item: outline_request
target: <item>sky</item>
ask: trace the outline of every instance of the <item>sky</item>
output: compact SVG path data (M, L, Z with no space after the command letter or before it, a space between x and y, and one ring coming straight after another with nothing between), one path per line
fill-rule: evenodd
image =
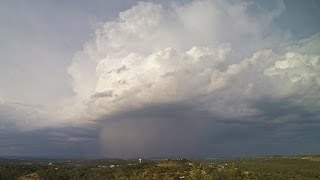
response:
M119 158L156 157L211 157L234 156L320 154L320 22L320 2L316 0L233 1L211 0L164 1L156 0L141 1L133 0L99 0L41 1L5 0L0 3L0 156L82 157L115 157Z

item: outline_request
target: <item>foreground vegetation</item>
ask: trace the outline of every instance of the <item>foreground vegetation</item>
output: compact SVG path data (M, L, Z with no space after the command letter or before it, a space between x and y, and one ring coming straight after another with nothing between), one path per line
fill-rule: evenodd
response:
M0 180L4 180L19 179L23 180L32 179L69 180L90 179L94 180L111 179L127 180L128 179L138 180L143 179L205 179L203 180L212 179L224 180L261 179L320 179L320 164L319 157L314 156L312 157L270 157L248 158L226 159L211 159L192 161L182 159L176 160L144 160L140 164L138 160L114 160L108 159L86 160L42 160L38 159L20 160L12 160L4 159L0 160Z

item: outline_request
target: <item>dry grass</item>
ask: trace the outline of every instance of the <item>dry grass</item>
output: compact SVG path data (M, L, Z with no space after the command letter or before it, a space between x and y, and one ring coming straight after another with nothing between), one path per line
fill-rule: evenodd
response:
M36 173L32 173L30 174L29 174L19 177L19 180L40 180L40 176Z

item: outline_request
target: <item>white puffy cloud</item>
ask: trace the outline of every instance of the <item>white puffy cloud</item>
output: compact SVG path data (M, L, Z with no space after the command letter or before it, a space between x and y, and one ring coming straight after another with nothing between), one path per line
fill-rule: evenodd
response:
M137 108L149 103L172 103L180 101L184 101L197 96L206 96L227 86L237 76L253 66L264 62L250 62L255 61L255 57L246 60L245 57L264 47L269 47L280 33L274 33L265 39L264 34L270 33L272 21L283 9L283 4L279 3L278 7L272 12L263 11L257 16L250 16L249 11L250 3L242 3L215 1L193 1L182 6L174 6L167 8L157 4L142 2L120 14L117 20L103 24L96 32L96 38L92 41L87 43L83 51L76 55L69 70L74 80L74 90L77 94L77 102L84 105L87 115L91 116L108 114L123 108ZM257 52L254 56L259 56Z
M269 68L265 70L265 74L268 76L278 76L281 78L287 78L293 83L297 83L295 82L301 81L301 83L314 83L319 84L320 82L320 56L309 55L304 55L297 53L291 52L287 52L284 60L276 61L274 66Z
M272 87L278 91L273 93L281 95L283 97L289 98L292 104L305 108L309 112L319 112L320 104L320 98L318 94L320 90L320 56L315 54L301 54L297 52L287 52L282 58L274 63L274 65L265 70L264 74L277 83Z

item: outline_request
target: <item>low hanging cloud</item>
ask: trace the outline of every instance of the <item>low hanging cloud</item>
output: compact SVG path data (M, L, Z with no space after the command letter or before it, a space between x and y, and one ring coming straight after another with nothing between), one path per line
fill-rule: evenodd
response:
M301 121L306 127L319 117L320 99L318 93L320 89L320 34L304 40L296 40L290 33L275 26L273 22L286 8L281 0L271 12L251 2L211 1L202 0L166 7L159 4L147 2L141 2L120 14L117 20L104 23L97 29L95 38L86 44L83 51L77 54L68 70L74 81L75 101L89 119L99 120L104 127L101 134L101 139L107 154L113 156L165 155L170 154L179 155L177 152L189 149L180 155L189 155L196 149L207 148L205 153L233 144L239 149L244 148L232 140L232 135L224 134L237 127L234 135L245 133L247 125L252 132L247 134L243 140L250 142L249 149L242 149L243 152L249 152L258 141L270 141L281 136L261 134L257 130L259 126L272 128L271 133L281 134L281 128L275 128L276 124L286 122L287 132L299 129L294 123ZM218 139L223 137L228 145L224 145ZM259 14L251 9L259 9ZM256 140L251 136L259 135ZM244 123L238 127L237 123Z

